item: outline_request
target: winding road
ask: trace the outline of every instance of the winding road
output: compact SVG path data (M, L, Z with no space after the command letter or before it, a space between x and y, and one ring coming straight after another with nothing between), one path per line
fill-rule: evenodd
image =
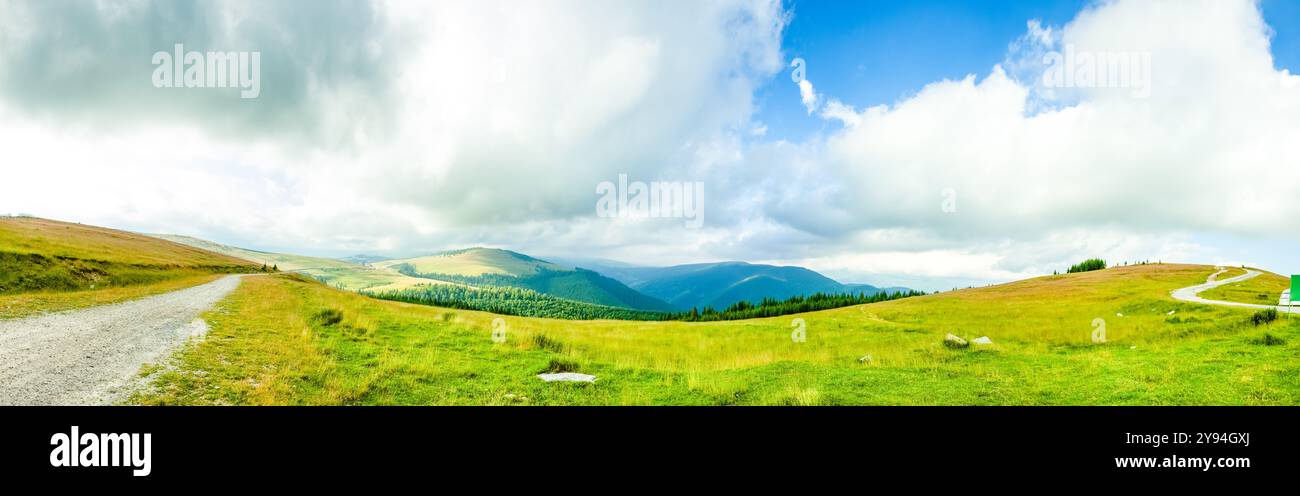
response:
M142 365L163 363L170 354L193 337L205 335L208 325L197 317L236 288L242 276L232 275L198 286L121 303L13 320L0 320L0 405L96 405L119 403L144 381L139 374Z
M1243 281L1259 276L1261 272L1251 269L1246 269L1246 274L1222 280L1217 280L1217 276L1223 273L1228 269L1223 269L1208 277L1207 283L1175 290L1171 293L1173 298L1183 301L1214 305L1262 309L1275 309L1281 312L1291 313L1295 311L1295 307L1285 306L1252 304L1246 303L1233 302L1204 299L1197 294L1218 287Z

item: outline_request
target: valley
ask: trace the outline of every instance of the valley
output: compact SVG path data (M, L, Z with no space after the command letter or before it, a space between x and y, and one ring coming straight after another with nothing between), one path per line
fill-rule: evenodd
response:
M0 295L12 317L134 300L209 282L228 273L271 273L245 279L199 315L207 327L206 337L140 366L142 387L120 401L149 405L1184 405L1268 405L1300 403L1300 322L1288 315L1262 320L1253 309L1177 301L1173 291L1234 273L1203 264L1143 264L1040 277L1010 283L770 317L698 322L641 319L618 312L648 312L561 298L522 287L542 276L561 278L594 272L499 249L465 249L412 259L373 259L367 264L241 249L190 238L171 237L185 244L125 232L38 219L4 219L3 251L23 274L37 274L31 255L57 260L45 278L24 275ZM683 293L716 298L733 293L698 288L747 287L752 279L840 284L800 268L728 263L642 271L630 285L619 282L627 273L578 281L611 281L617 286L575 285L587 297L610 298L633 288L673 287L692 273L709 275ZM598 313L578 313L559 319L485 312L453 301L420 305L369 297L388 283L404 289L446 288L458 291L515 291L510 300L526 309L550 305L588 305ZM1268 272L1202 292L1237 298L1276 291L1280 276ZM594 383L549 383L536 377L545 373L580 373L597 377ZM81 306L38 305L32 294L66 295ZM93 276L71 269L79 263L100 268ZM45 289L26 289L34 280L58 282ZM140 276L135 269L166 274L159 279ZM1100 343L1093 332L1099 320L1106 330ZM949 333L972 345L950 346Z

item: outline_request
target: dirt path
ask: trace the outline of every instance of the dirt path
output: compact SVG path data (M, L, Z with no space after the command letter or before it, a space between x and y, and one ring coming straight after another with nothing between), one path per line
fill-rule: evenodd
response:
M1245 274L1227 279L1217 280L1218 276L1227 270L1223 269L1210 276L1204 284L1178 289L1172 292L1172 297L1178 300L1197 303L1216 305L1263 309L1273 308L1281 312L1293 312L1295 307L1289 307L1232 302L1206 299L1197 295L1200 293L1218 287L1243 281L1259 276L1261 272L1247 268Z
M207 324L197 317L236 288L242 276L228 276L212 282L181 290L122 303L20 319L0 321L0 405L95 405L116 403L126 398L140 381L139 374L142 365L162 362L178 347L192 337L207 333Z

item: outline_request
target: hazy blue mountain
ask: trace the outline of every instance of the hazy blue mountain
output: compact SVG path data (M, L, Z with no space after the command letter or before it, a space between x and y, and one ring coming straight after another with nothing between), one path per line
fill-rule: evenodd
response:
M508 250L489 248L470 248L444 252L428 256L375 262L375 266L397 271L406 275L461 283L477 286L501 286L522 288L557 297L582 302L641 310L664 311L672 310L671 304L636 291L618 280L593 271L540 259Z
M372 263L390 260L391 258L382 256L361 254L340 258L339 260L360 265L366 265Z
M600 259L558 259L564 264L587 268L619 281L640 292L667 302L677 309L712 307L719 310L741 300L756 303L764 298L785 299L793 296L817 293L863 293L870 295L883 291L896 292L907 288L880 288L867 284L844 284L811 270L795 266L777 266L739 262L729 262L694 264L665 267L640 267L624 263Z

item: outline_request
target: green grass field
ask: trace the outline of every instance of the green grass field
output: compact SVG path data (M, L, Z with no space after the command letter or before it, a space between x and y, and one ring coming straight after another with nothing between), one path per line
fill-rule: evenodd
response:
M141 404L252 404L331 405L400 404L503 405L1120 405L1300 405L1300 321L1285 318L1256 328L1247 310L1182 303L1169 298L1171 290L1203 282L1215 270L1209 266L1155 264L1039 278L1008 284L776 318L710 323L600 321L568 321L511 317L374 300L287 274L247 279L233 295L205 316L212 328L206 340L183 351L169 367L150 367L154 385L131 400ZM597 375L597 383L545 383L535 374L569 370ZM993 339L992 345L950 350L941 344L945 333ZM505 322L505 343L492 341L493 319ZM806 342L791 340L796 318L803 319ZM1096 318L1104 323L1106 342L1093 343Z
M216 274L254 272L258 268L247 261L183 245L123 231L29 217L0 217L0 318L15 318L37 313L72 309L117 302L179 289L213 280Z

